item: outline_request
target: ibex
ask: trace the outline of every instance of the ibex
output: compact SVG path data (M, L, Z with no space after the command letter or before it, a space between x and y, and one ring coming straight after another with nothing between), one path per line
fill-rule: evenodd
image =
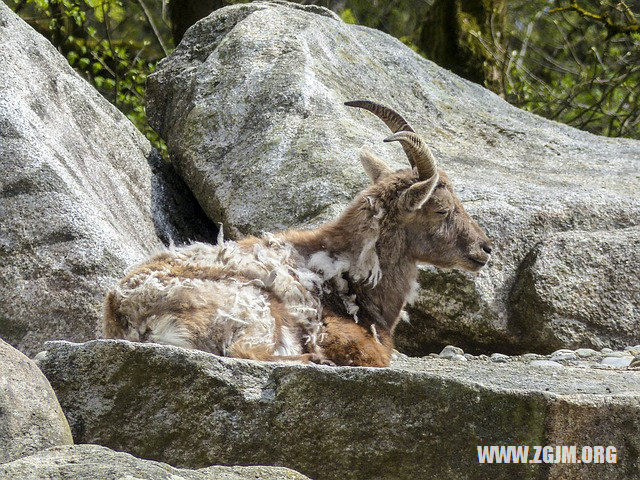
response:
M436 160L425 143L397 112L378 104L365 100L346 102L347 106L363 108L377 115L394 133L385 142L400 142L412 168L393 172L365 146L361 151L360 159L372 183L353 200L339 218L316 229L305 231L293 230L210 245L198 243L185 247L168 249L137 266L106 296L104 316L105 337L169 344L208 351L215 354L250 359L383 367L389 365L393 346L392 335L402 315L404 307L416 290L417 264L421 263L476 272L487 263L491 250L490 241L480 227L465 211L445 173L437 168Z

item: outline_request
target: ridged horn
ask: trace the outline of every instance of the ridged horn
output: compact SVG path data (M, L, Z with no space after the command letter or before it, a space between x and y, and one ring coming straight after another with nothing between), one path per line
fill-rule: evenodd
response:
M371 101L365 100L356 100L354 101L349 101L344 103L346 106L362 108L373 113L387 125L393 133L400 131L405 131L414 132L413 128L409 125L403 117L392 109Z
M384 139L384 142L390 142L397 141L401 143L409 159L410 163L414 164L418 171L419 180L427 180L437 173L437 164L434 156L424 141L416 133L407 131L400 131L389 137Z
M418 169L419 179L425 180L437 172L437 165L434 156L424 141L416 134L414 130L402 116L390 108L368 100L357 100L345 102L346 106L362 108L371 112L383 121L390 129L395 134L383 141L387 142L394 141L399 141L406 155L411 166Z

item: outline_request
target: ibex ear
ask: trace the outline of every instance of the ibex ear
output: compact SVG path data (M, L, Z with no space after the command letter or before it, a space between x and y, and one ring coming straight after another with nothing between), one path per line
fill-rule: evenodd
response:
M375 183L390 173L391 173L391 169L367 147L363 146L360 151L360 160L367 174L373 183Z
M407 189L401 196L400 200L402 205L409 211L414 211L422 207L432 194L439 180L439 176L437 173L427 180L417 182Z

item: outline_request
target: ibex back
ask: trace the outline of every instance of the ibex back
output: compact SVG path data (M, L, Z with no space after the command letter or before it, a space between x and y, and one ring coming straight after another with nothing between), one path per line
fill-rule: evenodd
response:
M108 294L105 302L104 331L106 337L177 345L234 357L264 360L277 360L380 367L389 365L393 345L392 336L406 304L416 292L417 263L426 263L445 268L457 268L475 272L485 266L491 252L490 241L480 227L465 211L445 173L438 168L434 157L425 143L399 114L388 108L369 101L352 101L345 105L366 109L376 115L394 132L385 142L398 141L404 149L412 168L393 172L366 147L361 150L360 159L372 183L352 201L339 218L314 230L285 232L225 242L214 246L198 243L186 247L168 249L132 269Z

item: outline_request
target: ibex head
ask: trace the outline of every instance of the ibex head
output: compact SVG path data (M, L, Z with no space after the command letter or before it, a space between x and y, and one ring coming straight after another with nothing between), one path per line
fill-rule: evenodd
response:
M413 169L394 172L365 146L361 153L361 161L373 184L368 191L376 196L385 198L384 205L396 223L394 229L401 229L404 246L415 261L431 264L443 268L458 268L474 272L480 270L487 262L492 250L490 240L477 223L465 211L446 174L438 169L436 160L428 147L401 115L389 108L370 101L361 100L344 103L344 105L366 109L382 119L393 133L385 142L399 141Z

